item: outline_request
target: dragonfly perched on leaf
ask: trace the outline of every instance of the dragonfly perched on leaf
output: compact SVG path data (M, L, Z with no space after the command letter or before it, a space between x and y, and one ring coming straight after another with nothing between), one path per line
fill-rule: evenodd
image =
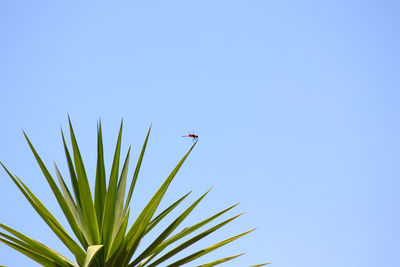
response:
M198 135L197 135L192 132L190 133L188 133L188 134L181 137L191 137L193 142L197 141L198 137Z

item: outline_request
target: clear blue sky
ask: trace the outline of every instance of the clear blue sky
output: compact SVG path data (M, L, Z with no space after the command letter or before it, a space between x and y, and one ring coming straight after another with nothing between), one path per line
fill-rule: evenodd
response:
M124 153L132 143L135 160L149 125L153 122L153 130L139 181L135 207L140 209L192 143L181 135L193 130L201 137L198 144L168 192L166 204L192 189L191 201L213 185L213 190L198 208L198 213L187 219L185 226L236 202L242 202L231 215L244 211L248 213L214 236L203 241L204 246L253 227L258 227L257 231L206 258L211 259L246 251L246 255L226 266L243 266L269 260L276 267L345 267L400 266L400 217L399 212L400 190L400 80L400 5L398 1L357 0L345 1L204 0L198 1L1 1L0 6L0 159L15 173L62 219L61 213L24 140L21 129L25 130L50 168L54 159L66 174L59 128L67 126L67 112L71 116L89 174L94 175L96 119L102 117L109 170L120 118L124 118ZM70 255L30 206L3 170L0 174L0 221ZM35 266L29 259L0 243L0 264L11 266Z

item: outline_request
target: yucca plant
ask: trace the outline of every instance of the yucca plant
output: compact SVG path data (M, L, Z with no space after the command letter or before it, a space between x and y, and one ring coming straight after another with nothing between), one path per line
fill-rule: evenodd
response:
M67 186L56 164L55 169L59 184L58 186L24 131L27 142L70 226L75 235L76 240L69 234L46 207L24 183L21 179L14 175L0 162L9 176L36 211L75 257L74 261L41 243L3 224L0 225L4 231L0 233L0 241L22 253L43 266L111 266L165 266L165 261L177 258L170 266L180 266L190 262L251 232L252 230L239 234L179 259L179 253L238 217L240 214L224 220L184 241L183 238L213 221L237 205L229 207L201 221L174 233L174 231L193 210L206 195L208 191L195 201L161 232L157 236L141 253L137 253L141 240L188 196L190 192L180 198L155 216L156 211L171 182L194 147L196 142L183 157L146 205L129 228L128 223L130 211L129 206L134 190L150 133L150 126L140 153L129 189L126 196L128 165L130 154L130 148L122 165L122 170L119 172L122 129L122 121L119 132L109 179L107 185L103 150L102 129L100 121L97 128L97 161L94 196L91 192L86 172L70 119L68 117L72 149L72 156L68 147L62 129L61 134L72 187L72 192ZM244 254L239 254L213 261L199 266L213 266L236 258Z

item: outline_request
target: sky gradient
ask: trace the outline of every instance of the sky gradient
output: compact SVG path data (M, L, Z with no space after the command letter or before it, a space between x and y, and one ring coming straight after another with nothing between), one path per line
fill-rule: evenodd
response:
M71 116L89 177L94 177L96 152L96 121L102 118L108 174L120 120L124 118L123 154L131 144L133 151L130 174L149 125L154 125L133 201L135 209L140 209L191 145L191 141L180 137L193 129L200 136L198 144L167 193L165 205L193 189L192 195L184 207L214 185L212 190L193 215L186 219L185 226L237 202L241 203L230 216L246 210L242 217L195 248L201 248L254 227L258 228L255 232L211 254L197 263L243 252L247 254L225 266L244 266L271 260L274 267L345 267L400 266L400 214L400 164L400 72L400 1L340 1L205 0L201 1L122 1L110 3L103 1L1 1L0 6L0 160L24 181L65 225L65 220L23 137L23 128L50 169L54 159L67 176L59 127L67 128L67 113ZM35 212L5 173L0 171L0 221L70 256L68 252ZM0 243L0 264L10 266L35 266L31 260Z

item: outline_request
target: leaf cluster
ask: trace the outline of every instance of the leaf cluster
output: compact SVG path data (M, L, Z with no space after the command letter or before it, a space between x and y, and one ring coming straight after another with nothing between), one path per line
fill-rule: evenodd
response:
M50 173L24 131L25 138L75 236L71 236L45 206L23 182L20 178L13 174L0 162L3 167L12 180L31 205L56 235L72 253L75 257L75 261L69 259L60 253L4 224L0 224L0 241L30 258L43 266L84 267L95 266L103 267L124 266L158 266L174 256L178 257L179 253L240 216L241 214L234 216L204 230L185 241L182 239L197 230L209 224L236 206L237 204L227 208L201 221L174 233L177 228L207 194L209 190L195 201L178 216L139 254L138 248L143 238L187 197L191 192L183 196L156 215L157 209L172 181L186 159L197 143L194 143L141 211L130 227L128 224L131 201L151 130L151 125L148 131L139 156L129 187L127 187L128 168L130 155L130 147L123 161L122 167L120 171L121 156L122 122L120 127L111 170L107 183L105 168L101 121L97 125L97 158L94 195L91 191L86 171L71 122L68 117L72 151L68 148L64 134L61 129L63 145L68 167L72 190L67 185L56 164L54 162L58 186L54 177ZM200 250L187 256L176 260L167 266L180 266L190 262L253 231L254 229L237 235ZM199 266L214 266L241 256L243 253L210 262Z

